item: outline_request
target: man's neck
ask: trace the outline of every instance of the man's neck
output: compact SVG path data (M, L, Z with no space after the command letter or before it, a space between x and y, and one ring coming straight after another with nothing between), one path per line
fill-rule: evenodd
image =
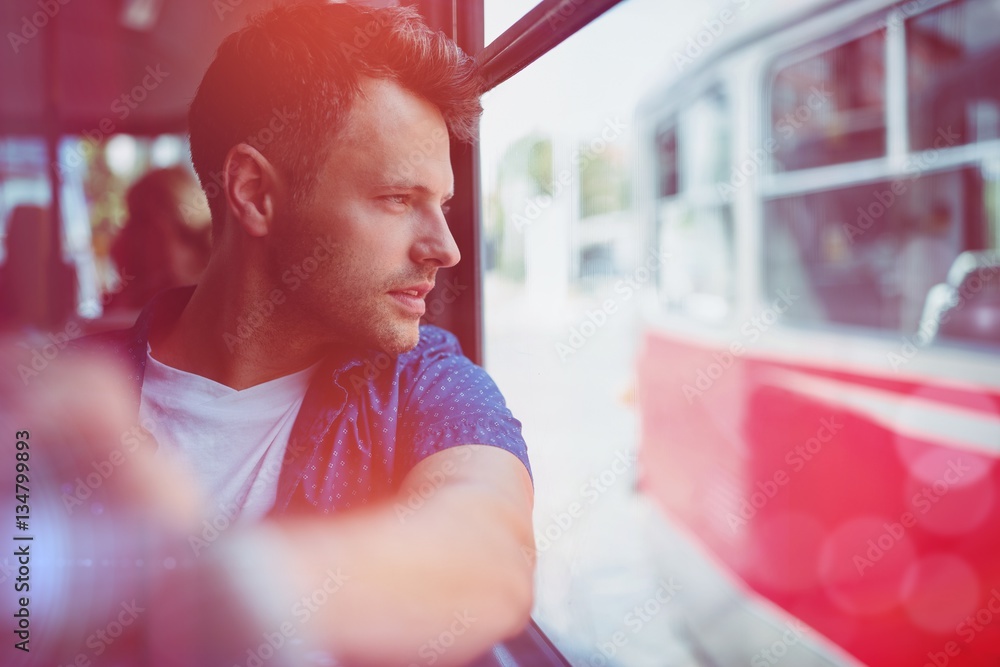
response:
M153 332L150 339L152 354L158 361L175 368L202 376L235 389L240 390L302 370L319 360L322 354L322 345L292 332L287 326L287 313L260 318L247 316L259 315L260 307L270 290L265 284L256 285L252 280L233 279L228 276L239 275L239 271L219 271L217 263L211 264L179 317L169 329Z

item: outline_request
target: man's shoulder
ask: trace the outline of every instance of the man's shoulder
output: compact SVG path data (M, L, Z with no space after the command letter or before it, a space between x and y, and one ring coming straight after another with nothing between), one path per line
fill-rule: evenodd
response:
M450 332L439 327L425 324L420 327L419 341L415 347L399 355L396 366L397 377L406 393L418 388L424 389L444 383L449 384L461 376L485 374L484 370L466 357L456 336Z
M485 369L474 363L463 354L457 336L432 324L420 327L420 340L415 348L399 357L400 367L398 426L409 451L409 468L433 453L456 446L474 444L500 447L517 456L531 473L520 423L511 413L499 388Z

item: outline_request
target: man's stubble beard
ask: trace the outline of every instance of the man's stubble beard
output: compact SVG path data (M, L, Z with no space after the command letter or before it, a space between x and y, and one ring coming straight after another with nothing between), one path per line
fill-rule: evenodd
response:
M419 343L419 322L409 321L396 312L388 291L403 284L420 282L428 278L409 276L382 281L378 286L372 286L367 269L371 261L357 255L351 248L338 244L339 252L327 258L315 273L305 279L296 291L291 292L288 305L292 308L302 334L312 336L323 344L344 345L383 352L395 356L414 348ZM287 292L289 288L281 282L282 268L298 263L311 254L314 244L304 239L285 238L286 247L294 247L272 266L275 282ZM290 213L291 225L298 226L303 222L293 209ZM305 224L307 228L318 229L323 225Z
M394 312L387 285L362 293L347 291L323 291L317 284L305 286L292 308L302 308L307 317L310 332L325 344L340 345L383 352L395 357L414 348L419 341L419 321L413 322ZM317 281L331 281L342 286L348 276L338 273L328 276L316 277Z
M419 322L412 322L395 314L387 291L372 296L370 300L360 300L345 314L349 315L352 313L356 316L348 319L360 326L352 332L357 345L383 352L395 357L414 348L419 340ZM356 327L349 325L350 330Z

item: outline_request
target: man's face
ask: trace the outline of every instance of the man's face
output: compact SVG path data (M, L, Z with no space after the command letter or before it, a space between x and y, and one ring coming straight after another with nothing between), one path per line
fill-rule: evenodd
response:
M456 265L460 256L441 209L454 192L447 127L437 107L388 80L367 80L319 175L312 198L295 215L279 218L275 224L272 274L289 300L288 308L302 335L318 337L321 341L346 342L398 354L415 346L419 339L418 324L425 307L424 298L433 285L438 268Z

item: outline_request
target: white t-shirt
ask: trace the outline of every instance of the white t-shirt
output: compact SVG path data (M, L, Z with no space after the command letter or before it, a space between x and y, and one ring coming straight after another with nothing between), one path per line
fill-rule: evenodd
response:
M140 423L150 418L156 426L151 430L159 446L156 455L173 457L190 472L200 485L207 500L206 519L223 524L259 520L270 510L276 499L281 463L310 379L318 363L304 370L239 391L206 378L168 366L156 360L147 349L147 363L142 387L139 413Z

